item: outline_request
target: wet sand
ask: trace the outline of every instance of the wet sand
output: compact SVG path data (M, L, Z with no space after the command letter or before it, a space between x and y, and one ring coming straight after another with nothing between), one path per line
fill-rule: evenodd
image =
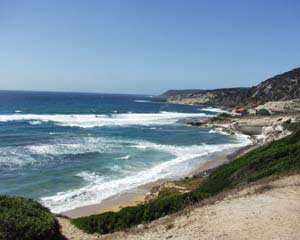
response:
M134 206L138 204L143 203L147 194L153 187L161 184L167 180L162 179L157 181L148 183L140 186L136 188L117 194L105 199L101 203L80 207L59 214L71 218L75 218L93 215L111 211L117 212L123 207Z

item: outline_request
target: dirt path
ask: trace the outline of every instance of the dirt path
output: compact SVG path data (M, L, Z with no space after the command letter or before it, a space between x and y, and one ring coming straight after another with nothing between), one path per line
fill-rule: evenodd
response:
M87 234L80 230L70 223L69 219L58 217L58 220L61 226L62 234L69 240L91 240L100 239L95 235Z
M200 239L249 239L253 240L258 239L300 239L300 175L295 175L276 180L273 182L252 186L227 197L225 199L214 204L196 208L186 213L176 216L167 217L156 221L150 224L133 229L126 233L122 232L100 237L84 234L68 223L68 220L60 219L63 229L63 233L70 239L124 239L128 240L173 239L179 240Z

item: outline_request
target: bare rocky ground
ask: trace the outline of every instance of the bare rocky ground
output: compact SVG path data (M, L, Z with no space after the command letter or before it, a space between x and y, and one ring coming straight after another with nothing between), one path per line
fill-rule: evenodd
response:
M219 129L230 134L245 134L251 136L254 142L260 144L265 144L284 137L292 133L284 129L283 124L287 121L296 122L300 122L300 114L296 114L279 114L267 116L250 115L242 116L218 117L196 121L188 123L189 125L196 126L211 128Z
M86 234L76 228L66 219L59 218L63 233L69 239L83 240L98 239L104 239L108 240L115 239L141 240L160 239L175 239L179 240L200 239L249 239L253 240L258 239L300 239L300 174L287 176L274 180L265 180L243 189L232 191L226 194L224 199L220 200L223 196L219 196L219 200L207 204L203 206L195 206L180 213L163 218L146 225L141 225L126 232L121 232L103 236L92 235Z

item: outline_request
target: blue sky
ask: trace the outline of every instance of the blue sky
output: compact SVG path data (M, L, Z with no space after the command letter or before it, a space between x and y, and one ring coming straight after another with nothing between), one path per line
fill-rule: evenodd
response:
M43 1L26 0L22 1L0 0L0 89L68 91L156 94L170 89L232 87L237 86L251 86L271 76L300 66L300 0L229 0L225 1L163 0L119 0L59 1L55 0Z

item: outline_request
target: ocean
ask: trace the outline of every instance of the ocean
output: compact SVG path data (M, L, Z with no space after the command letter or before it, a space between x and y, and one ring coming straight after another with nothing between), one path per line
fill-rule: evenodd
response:
M97 203L110 196L124 192L144 184L164 178L179 178L185 176L201 163L218 154L238 148L249 144L249 139L243 135L233 136L214 130L187 126L185 123L191 120L211 117L223 111L214 108L153 102L152 96L82 93L26 92L0 91L0 194L16 195L36 199L55 213L66 211L79 207Z

